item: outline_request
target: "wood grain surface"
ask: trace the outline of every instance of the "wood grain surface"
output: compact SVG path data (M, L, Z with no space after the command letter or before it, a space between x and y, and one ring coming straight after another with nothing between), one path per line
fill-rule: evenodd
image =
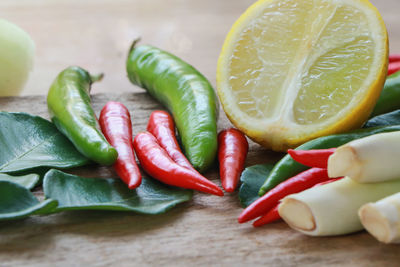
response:
M305 236L292 230L283 222L275 223L255 230L250 224L239 225L236 220L241 210L236 193L218 197L195 192L193 200L177 207L165 214L153 216L119 212L82 211L68 212L47 216L33 216L23 220L0 223L0 266L183 266L262 266L397 266L400 262L400 247L393 245L382 245L365 232L340 237L318 238ZM128 107L132 115L134 134L145 129L151 110L162 108L144 92L119 94L99 94L92 97L96 114L108 100L122 101ZM0 106L2 110L28 112L48 118L45 96L18 97L0 98ZM275 160L281 155L268 152L252 142L246 166ZM70 172L89 177L117 177L110 168L86 168L74 169ZM219 185L217 169L215 167L205 175ZM230 125L225 116L221 116L219 123L220 129ZM35 192L40 198L42 194L40 189Z
M240 225L235 221L241 210L236 193L222 198L196 193L193 200L177 207L163 215L149 216L120 212L80 211L62 213L44 217L33 216L24 220L0 223L0 266L210 266L400 266L400 247L391 245L382 245L365 232L342 237L314 238L297 233L281 222L257 229L252 228L250 224ZM169 51L189 62L202 72L215 85L216 62L225 36L232 24L253 0L46 0L0 0L0 16L21 26L30 33L36 44L35 68L21 97L0 98L0 110L28 112L48 118L45 96L52 81L60 70L70 65L79 65L93 72L105 72L105 79L93 87L93 102L97 114L105 103L110 100L120 101L127 105L132 114L134 134L144 129L150 112L160 106L141 90L128 82L125 71L125 58L130 42L138 36L142 37L142 42L154 45ZM389 32L391 51L400 53L399 0L372 0L382 14ZM246 166L278 160L279 156L252 143ZM117 177L110 168L80 168L71 172L90 177ZM215 167L205 175L220 185ZM221 110L220 129L231 125ZM35 193L40 197L42 192L39 188Z

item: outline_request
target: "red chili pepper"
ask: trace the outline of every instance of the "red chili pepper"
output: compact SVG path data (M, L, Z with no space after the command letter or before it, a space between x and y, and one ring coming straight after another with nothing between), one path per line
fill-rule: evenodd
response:
M393 54L389 55L389 63L397 62L400 61L400 54Z
M322 182L315 185L312 187L315 187L331 183L331 182L335 182L336 181L345 178L343 177L339 177L337 178L331 178L327 181Z
M166 184L179 187L196 190L220 196L224 195L222 190L215 184L204 177L199 173L181 166L174 162L164 149L160 145L152 134L148 132L140 132L134 139L133 143L135 151L143 169L152 177Z
M246 208L240 215L238 219L238 223L243 223L263 215L277 205L280 200L287 195L300 192L313 186L318 183L320 183L329 180L328 174L326 169L316 168L311 168L281 183L277 186L258 199Z
M260 218L253 222L253 226L255 227L259 227L263 225L268 224L270 223L278 220L281 219L278 210L280 202L277 205L264 215L260 217ZM315 187L330 183L341 179L345 177L339 177L341 178L330 179L326 181L319 183L313 186L314 187Z
M253 226L255 227L259 227L266 224L280 220L281 218L278 211L279 205L281 203L279 203L264 215L260 217L260 218L253 222Z
M393 63L389 63L388 70L388 71L387 75L391 75L391 74L395 73L400 70L400 62L391 62Z
M232 128L221 131L218 136L218 157L219 161L220 175L222 186L226 192L233 192L236 188L242 172L244 168L244 165L248 150L249 145L246 138L243 133L236 129Z
M164 111L159 110L157 111L153 111L148 122L147 131L155 136L159 144L176 163L181 166L196 171L191 164L187 159L180 149L177 141L175 135L175 127L174 122L172 117L169 113Z
M109 142L118 152L118 157L113 166L118 175L122 180L131 189L138 187L141 183L142 178L138 167L136 163L135 156L133 151L132 136L132 127L130 115L128 110L122 103L116 102L108 102L101 111L99 121L103 134Z
M330 156L335 152L336 148L331 148L329 149L325 149L303 150L296 150L290 149L287 151L288 153L295 161L300 163L306 166L312 167L323 168L327 168L329 155Z

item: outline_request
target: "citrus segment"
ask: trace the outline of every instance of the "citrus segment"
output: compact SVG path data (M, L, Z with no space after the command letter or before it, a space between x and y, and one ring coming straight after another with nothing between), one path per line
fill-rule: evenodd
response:
M361 126L371 111L378 97L386 76L388 46L385 26L377 10L367 0L260 0L248 9L233 26L225 41L218 63L217 76L217 89L223 108L233 124L254 140L275 150L284 150L298 145L310 139L323 135L347 130Z

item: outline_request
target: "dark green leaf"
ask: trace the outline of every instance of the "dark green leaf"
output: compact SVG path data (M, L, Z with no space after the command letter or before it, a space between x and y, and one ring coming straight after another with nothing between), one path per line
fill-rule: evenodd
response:
M33 194L29 190L24 187L12 182L6 181L0 181L0 220L10 220L22 218L26 217L33 214L43 214L48 213L54 209L57 205L57 201L49 199L43 202L39 202Z
M1 173L0 174L0 181L9 181L15 183L16 183L30 190L31 189L35 187L38 183L40 179L40 176L37 174L29 174L21 176L13 176Z
M394 111L377 116L374 117L367 121L363 127L364 128L368 128L372 127L383 126L400 125L400 110L396 110Z
M69 168L88 164L89 160L79 153L68 139L60 133L52 123L40 117L31 115L24 113L16 113L0 112L0 172L12 172L29 169L41 166L64 168Z
M44 177L44 175L52 168L46 167L38 167L36 168L35 168L27 170L18 171L6 174L10 174L14 176L24 176L30 174L34 174L39 175L39 180L35 186L38 186L42 184Z
M85 178L64 173L53 169L46 174L43 183L43 187L46 198L54 199L58 201L59 205L56 211L92 209L103 210L132 211L147 214L156 214L165 212L179 203L187 201L192 198L192 191L170 187L162 184L155 180L150 178L144 177L141 185L135 190L131 190L122 182L118 179L106 178Z
M246 168L242 173L240 180L242 184L239 191L239 198L240 202L243 207L247 207L259 197L258 193L260 188L263 184L268 176L274 165L272 164L259 164L261 165L256 165Z

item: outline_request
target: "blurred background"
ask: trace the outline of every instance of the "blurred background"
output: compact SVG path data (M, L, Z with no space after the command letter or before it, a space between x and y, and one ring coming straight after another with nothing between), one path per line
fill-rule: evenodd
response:
M70 65L79 65L93 73L105 72L105 79L93 87L92 94L108 92L116 93L137 91L141 89L130 84L126 76L125 63L128 49L133 39L141 37L142 43L151 44L174 54L192 64L209 79L214 86L217 61L225 36L236 19L255 1L251 0L128 0L0 0L0 16L18 25L30 34L36 45L36 52L34 69L21 95L35 95L46 94L51 82L61 70ZM400 29L398 23L398 12L400 8L400 0L371 0L381 13L388 29L390 41L390 51L400 53Z

